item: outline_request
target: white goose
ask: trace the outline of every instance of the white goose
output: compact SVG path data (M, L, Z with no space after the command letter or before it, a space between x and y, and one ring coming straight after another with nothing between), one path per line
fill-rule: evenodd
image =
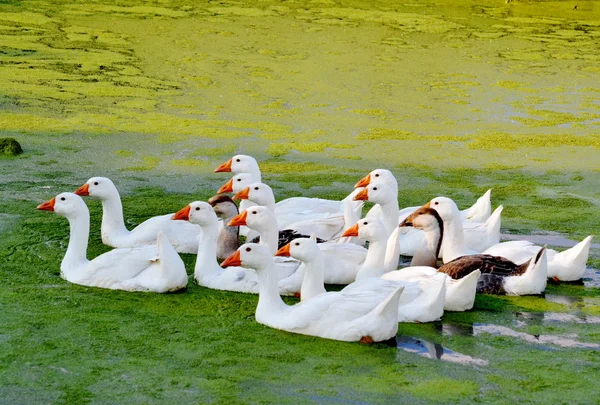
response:
M75 194L100 199L102 203L103 214L101 228L102 243L114 247L135 247L156 243L158 232L162 232L168 237L170 242L177 251L183 253L196 253L199 235L201 231L199 226L184 222L171 220L172 214L153 217L145 221L130 231L125 228L122 205L119 193L113 182L109 179L104 177L93 177L75 191Z
M61 264L61 276L68 281L77 284L96 287L132 291L154 292L161 293L178 290L186 287L188 279L184 264L163 233L159 231L155 244L137 248L125 248L115 249L96 257L92 260L87 260L87 250L89 234L89 211L81 197L72 193L61 193L51 200L39 205L36 209L54 212L68 219L70 227L70 237L67 251Z
M324 277L325 282L329 284L348 284L355 280L356 274L367 254L367 250L354 244L347 244L326 242L318 244L326 261L326 269ZM266 247L275 255L279 245L279 233L277 229L277 219L269 208L262 206L253 206L232 219L228 224L235 225L245 225L260 234L260 244ZM300 266L293 274L286 272L291 276L281 279L279 285L280 290L292 294L299 292L304 276L304 266ZM300 262L295 262L297 267ZM281 270L278 274L284 274Z
M250 243L241 246L236 253L223 262L223 266L246 266L256 269L260 282L259 299L255 314L257 322L273 328L296 333L343 341L358 341L366 343L388 340L396 335L398 327L398 303L403 287L397 283L376 279L371 280L360 288L348 288L338 292L324 293L295 305L289 306L283 302L277 291L277 277L273 274L276 270L271 255L266 247Z
M202 235L197 248L197 258L195 266L194 277L199 285L213 289L233 291L255 294L259 292L258 279L256 272L252 269L237 267L221 268L217 262L217 243L219 231L218 218L210 204L200 201L195 201L180 210L173 216L173 220L189 221L198 225L202 228Z
M399 322L431 322L437 320L443 315L446 290L446 275L438 272L429 267L418 267L412 268L412 275L405 270L386 272L386 252L388 245L388 238L384 225L377 219L364 218L346 231L343 236L353 236L369 241L369 249L365 260L356 277L357 281L367 278L376 277L381 277L388 280L417 282L420 288L420 294L405 305L399 316Z
M279 229L284 230L288 229L293 230L301 234L314 234L319 238L325 240L330 240L339 236L347 226L348 221L351 221L359 217L362 207L362 203L358 211L353 208L341 213L332 214L326 213L316 214L310 211L280 216L276 214ZM248 199L254 201L259 205L267 207L275 213L275 199L271 188L267 185L263 183L253 183L234 196L234 199L239 199L243 200ZM349 198L344 202L347 204L352 204L352 200Z
M473 206L460 212L464 222L465 242L468 247L475 250L482 250L499 242L500 232L500 215L503 207L498 207L490 218L491 206L490 196L492 190L488 190ZM392 221L391 206L397 206L397 202L391 200L392 193L397 201L398 189L397 180L389 170L383 169L376 169L359 181L354 187L367 187L372 184L384 184L394 191L389 193L389 200L383 202L384 205L377 204L367 213L366 217L377 217L386 223L390 220L390 227L394 225ZM401 255L413 256L423 243L424 237L422 232L414 228L404 229L400 237ZM399 223L419 207L409 207L398 211ZM481 218L484 222L477 222Z
M442 259L445 264L458 257L479 252L469 250L465 245L462 226L456 205L451 199L444 197L436 197L423 207L435 209L443 220L445 233L442 244ZM567 269L570 275L583 275L589 254L589 248L591 241L591 235L577 245L560 253L554 250L547 249L547 273L549 277L555 277ZM489 248L480 253L507 258L517 264L523 264L529 261L542 249L527 241L512 241L500 243Z

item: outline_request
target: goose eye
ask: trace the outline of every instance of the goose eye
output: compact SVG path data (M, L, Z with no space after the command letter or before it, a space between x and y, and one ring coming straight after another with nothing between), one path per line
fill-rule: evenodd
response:
M249 248L248 246L245 250L247 251L245 252L250 252L251 250L250 246Z
M61 201L65 201L67 199L65 197L61 197Z
M295 246L299 246L300 244L301 243L297 242L296 241Z
M373 190L376 191L377 189L377 187L374 187Z
M362 223L364 224L362 225L368 225L368 222L366 221Z
M95 183L93 184L97 186L99 183L97 182L93 182Z
M240 180L242 179L237 179L238 182L242 181Z
M200 210L200 207L196 207L195 210L198 211Z
M238 162L242 161L238 158L237 160L236 158L236 162Z
M379 177L379 174L375 174L375 177Z
M254 190L259 190L259 187L255 187Z
M252 211L252 214L257 214L257 211Z
M434 202L434 205L439 205L439 202L435 201L437 202Z

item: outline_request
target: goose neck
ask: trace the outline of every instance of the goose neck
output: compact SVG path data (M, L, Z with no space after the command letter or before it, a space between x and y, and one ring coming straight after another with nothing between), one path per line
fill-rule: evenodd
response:
M217 251L218 229L218 225L217 223L206 226L201 226L202 230L201 237L199 241L198 253L195 268L195 277L198 281L204 276L220 273L221 269L217 262Z
M460 218L450 218L452 219L443 221L444 232L441 247L443 262L446 263L458 257L468 254L468 253L465 247L463 226Z
M301 287L301 300L309 299L326 291L324 287L324 261L322 253L320 251L315 257L308 261L304 261L305 271L303 281Z
M101 228L102 235L110 236L114 236L126 234L129 232L125 226L124 221L122 203L118 191L107 198L102 198L102 206L103 212Z
M256 310L256 316L257 320L264 319L266 315L283 310L286 306L279 294L278 281L279 281L275 272L277 271L275 263L273 260L269 260L265 268L257 272L259 284L259 298Z
M67 250L61 264L61 272L66 279L72 279L75 274L74 273L79 267L88 262L87 257L87 249L88 243L90 222L89 217L89 212L86 207L86 213L80 213L77 215L69 216L68 219L70 226L70 236Z
M364 262L356 277L357 280L362 278L375 277L381 277L384 273L384 263L387 245L386 241L380 241L376 240L374 241L370 241L368 251Z

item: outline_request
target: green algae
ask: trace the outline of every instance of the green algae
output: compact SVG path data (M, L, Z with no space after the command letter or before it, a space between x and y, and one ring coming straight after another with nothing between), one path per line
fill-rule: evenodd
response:
M142 156L140 164L132 166L126 167L125 170L134 171L146 171L155 169L161 161L161 159L155 156Z
M12 138L0 138L0 153L5 155L14 156L23 153L22 148L20 144L16 139Z
M410 387L409 391L418 397L424 398L437 401L463 401L467 398L475 397L479 391L479 385L470 381L462 381L444 378L441 379L429 380Z

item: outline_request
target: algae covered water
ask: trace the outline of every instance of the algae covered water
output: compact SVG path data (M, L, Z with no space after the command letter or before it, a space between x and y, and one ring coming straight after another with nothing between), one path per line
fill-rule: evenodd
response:
M597 286L600 252L593 248L584 284L549 285L546 297L477 297L475 310L464 314L447 313L439 324L401 325L396 345L367 347L278 332L254 323L255 296L207 290L191 284L185 293L161 296L107 291L66 284L58 275L69 232L65 219L33 211L36 205L60 192L73 190L93 176L110 176L123 193L127 227L154 215L176 211L192 200L208 199L227 178L211 171L235 152L254 155L279 198L300 194L336 198L345 196L358 179L375 167L390 168L399 178L401 206L419 205L440 194L454 198L463 208L490 187L494 206L504 204L503 231L556 235L573 240L600 233L600 52L600 9L596 1L424 1L403 3L387 1L134 2L9 1L0 2L0 137L15 137L25 150L17 157L0 156L0 253L2 286L0 290L0 398L7 403L167 402L246 403L550 402L593 403L600 399L597 383L600 301ZM99 203L87 200L93 216L89 258L107 250L99 239ZM189 272L196 257L185 256Z

